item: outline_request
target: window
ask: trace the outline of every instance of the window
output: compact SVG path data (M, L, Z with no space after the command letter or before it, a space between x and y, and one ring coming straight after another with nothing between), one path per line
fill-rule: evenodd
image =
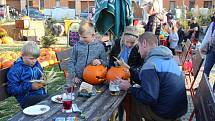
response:
M56 7L60 7L60 0L56 0Z
M204 1L204 8L212 8L212 1Z
M174 10L176 5L175 6L175 1L170 1L169 8L170 10Z
M33 1L29 1L29 6L33 7L31 6L33 6Z
M191 11L191 8L195 8L195 0L190 0L189 3L189 8Z
M40 8L42 8L43 10L44 6L44 0L40 0Z
M68 8L75 9L75 1L68 1Z

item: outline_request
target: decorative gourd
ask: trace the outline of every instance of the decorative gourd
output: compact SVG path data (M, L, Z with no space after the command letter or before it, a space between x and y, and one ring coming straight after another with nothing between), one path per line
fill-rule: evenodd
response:
M8 36L5 36L1 38L3 44L14 44L13 38L12 38Z
M85 67L83 74L83 78L86 82L94 85L95 84L102 84L105 80L105 76L107 72L107 68L102 65L95 66L91 65L89 65Z
M130 74L129 69L121 66L117 66L119 67L111 67L108 71L106 75L106 79L109 81L112 81L117 79L117 77L122 78L120 79L128 80L130 78Z

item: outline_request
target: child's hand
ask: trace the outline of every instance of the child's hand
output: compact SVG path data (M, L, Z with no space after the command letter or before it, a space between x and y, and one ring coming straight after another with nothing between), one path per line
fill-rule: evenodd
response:
M81 83L81 81L78 77L74 77L72 81L75 83Z
M92 65L96 66L97 65L101 65L101 61L98 59L96 59L92 61Z
M41 88L45 86L45 84L43 83L37 82L33 82L32 85L32 90L36 90Z

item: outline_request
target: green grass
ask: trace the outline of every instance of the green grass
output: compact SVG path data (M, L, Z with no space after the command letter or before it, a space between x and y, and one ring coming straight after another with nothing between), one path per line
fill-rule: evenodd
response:
M18 103L14 97L10 97L5 100L0 102L0 121L4 121L9 119L10 118L22 109L20 108ZM62 79L56 81L51 83L51 84L48 85L48 94L51 95L56 93L60 90L56 90L62 87L60 86L64 84L65 84L65 80L62 72L60 72L58 65L54 65L53 67L49 67L44 69L46 73L51 70L51 68L55 67L54 68L55 72L58 72L58 76L62 77Z

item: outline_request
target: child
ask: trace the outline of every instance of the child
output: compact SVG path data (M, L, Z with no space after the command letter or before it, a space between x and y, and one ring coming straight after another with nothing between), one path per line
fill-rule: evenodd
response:
M177 29L176 25L173 25L172 30L171 30L169 35L170 49L172 52L174 56L175 54L175 49L178 44L179 39L178 32L177 34L178 28Z
M34 41L30 41L26 43L25 43L22 50L22 54L21 57L18 58L14 64L10 69L8 72L7 77L8 81L7 90L9 94L15 96L17 100L20 104L22 108L26 108L27 107L35 104L39 102L43 99L47 97L44 87L44 84L37 82L30 82L33 80L38 80L42 79L43 71L43 70L37 59L40 55L40 49L38 45Z
M103 47L102 43L97 40L94 39L95 31L92 23L83 21L80 24L79 30L78 30L80 38L80 42L79 40L74 46L72 50L71 57L69 61L68 67L69 75L69 80L72 79L72 82L79 83L81 82L83 72L85 67L89 64L95 65L99 65L101 64L107 66L107 57L104 46Z

